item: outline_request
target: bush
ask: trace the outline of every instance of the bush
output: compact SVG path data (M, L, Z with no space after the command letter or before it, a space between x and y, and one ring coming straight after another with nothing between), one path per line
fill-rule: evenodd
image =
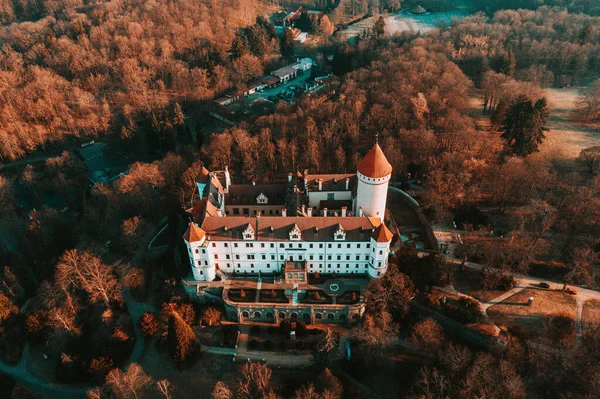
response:
M275 346L274 342L271 340L266 340L263 344L263 348L266 350L273 350Z
M257 335L261 333L261 331L260 326L256 325L255 325L251 327L250 332L252 334Z
M516 286L516 282L512 275L502 273L501 271L488 273L488 272L479 274L479 283L483 289L488 290L499 290L508 291Z
M573 335L574 331L575 324L574 319L570 316L564 313L558 313L556 314L551 314L547 316L547 323L549 330L549 334L550 338L556 341L559 341L569 337L569 336Z
M289 334L289 333L291 330L291 324L289 320L286 319L281 321L279 326L281 334Z
M470 324L479 320L481 316L480 303L472 298L462 297L452 303L443 304L443 310L446 315L463 324Z
M302 321L296 323L296 327L295 329L297 336L302 336L306 335L308 330L307 327L306 323Z
M525 329L523 326L519 325L509 325L508 328L508 332L520 339L525 339L527 334Z
M487 216L474 204L466 204L461 206L455 210L455 220L457 225L463 227L466 225L471 225L474 229L478 229L483 226L487 226L489 223Z
M283 340L279 342L279 346L281 350L285 350L289 349L290 344L288 340Z
M44 342L49 331L48 320L48 312L41 310L37 310L27 315L25 322L25 329L27 336L28 340L33 343L40 343Z
M93 359L90 363L89 371L94 381L101 383L105 381L106 376L111 369L115 368L113 360L109 358L105 357L98 357L100 358Z
M148 336L153 336L160 328L160 323L158 318L152 312L147 312L142 314L139 321L139 328L143 335Z
M235 346L238 334L238 325L228 324L224 326L222 330L223 334L223 342L225 346L229 347L233 347Z
M426 349L435 350L439 349L443 343L444 335L442 327L434 320L428 317L427 319L420 321L413 326L410 338L411 342Z

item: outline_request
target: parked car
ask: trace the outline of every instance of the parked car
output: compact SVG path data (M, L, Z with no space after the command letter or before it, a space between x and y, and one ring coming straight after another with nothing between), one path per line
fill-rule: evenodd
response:
M550 286L549 284L544 282L540 282L539 285L540 289L541 288L547 289L551 287Z

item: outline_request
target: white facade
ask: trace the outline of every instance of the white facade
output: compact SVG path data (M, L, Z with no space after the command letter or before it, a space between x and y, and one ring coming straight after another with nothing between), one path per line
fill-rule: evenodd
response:
M390 242L378 243L373 239L359 242L333 241L329 242L259 241L240 240L230 241L211 241L207 238L201 242L187 243L194 279L200 281L213 281L216 275L216 270L220 270L228 274L276 274L281 273L285 261L306 261L308 273L343 274L367 274L371 277L377 277L384 274L387 269L387 260Z
M385 214L388 186L389 182L391 178L391 174L380 178L373 178L362 175L360 172L357 172L358 180L356 205L355 214L358 214L358 209L362 207L365 216L372 217L378 217L383 222Z
M308 206L315 209L319 208L320 202L327 200L352 200L352 191L330 191L324 190L322 191L309 191L308 194L309 202Z

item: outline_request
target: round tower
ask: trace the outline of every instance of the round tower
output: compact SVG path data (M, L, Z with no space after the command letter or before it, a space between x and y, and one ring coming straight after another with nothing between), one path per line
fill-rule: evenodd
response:
M355 206L355 214L360 214L359 210L362 206L363 214L368 217L379 217L383 222L385 214L388 185L391 178L392 167L377 142L359 163L357 169L358 184L357 187L357 194Z

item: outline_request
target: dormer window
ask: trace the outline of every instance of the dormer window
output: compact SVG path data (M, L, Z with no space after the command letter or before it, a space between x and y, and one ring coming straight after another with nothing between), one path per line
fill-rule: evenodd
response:
M254 229L251 224L248 224L242 234L244 240L254 240L255 236L255 232Z
M338 226L334 234L334 240L337 241L344 241L346 237L346 234L341 224L338 224Z
M257 204L268 204L268 199L265 194L261 192L258 196L256 200L257 200Z
M289 235L289 239L292 241L299 241L301 238L301 231L296 223L294 225L291 231L290 229Z

